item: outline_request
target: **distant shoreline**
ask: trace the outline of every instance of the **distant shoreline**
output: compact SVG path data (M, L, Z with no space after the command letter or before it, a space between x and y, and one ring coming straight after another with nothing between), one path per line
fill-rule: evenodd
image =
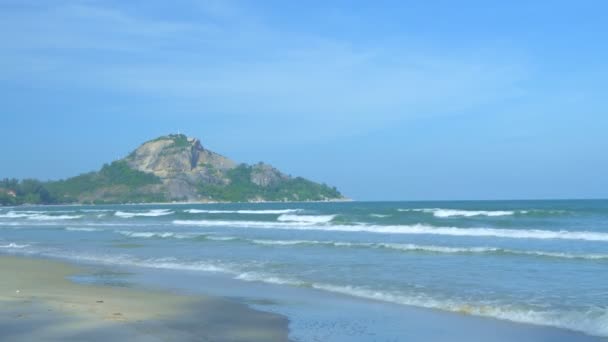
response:
M51 204L31 204L25 203L12 206L4 206L0 205L0 208L35 207L47 207L70 206L93 206L97 205L101 206L106 205L168 205L172 204L179 205L209 204L274 204L305 203L325 203L348 202L355 202L357 201L349 198L344 198L342 199L334 199L310 201L252 201L240 202L236 201L232 202L228 201L185 201L163 202L146 202L124 203L83 203L69 203L61 204L57 203Z

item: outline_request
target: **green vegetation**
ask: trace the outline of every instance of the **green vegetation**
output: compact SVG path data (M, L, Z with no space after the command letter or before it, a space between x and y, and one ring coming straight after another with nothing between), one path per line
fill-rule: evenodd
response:
M0 181L0 205L18 205L27 203L30 204L52 204L57 202L56 198L47 188L44 183L34 179L25 179L20 181L16 179L10 179L6 178Z
M276 183L264 187L256 184L251 181L251 175L255 166L251 166L242 164L231 170L227 171L227 176L230 182L228 185L208 184L203 184L199 186L199 193L204 196L212 200L223 201L244 201L260 199L271 201L299 201L322 200L330 198L339 198L342 196L335 187L330 187L324 184L319 184L300 177L281 179Z
M171 139L174 143L173 147L183 148L184 147L189 147L191 146L186 135L182 134L170 134L168 135L159 137L150 141L151 142L153 142L163 140Z
M76 202L80 199L88 197L97 197L92 195L97 192L103 193L107 200L90 200L95 203L153 202L166 200L163 195L150 193L141 188L149 185L160 184L161 180L156 176L152 174L143 172L130 168L125 161L116 161L109 164L105 164L100 171L87 173L64 180L50 182L46 183L46 187L54 194L55 198L64 203Z

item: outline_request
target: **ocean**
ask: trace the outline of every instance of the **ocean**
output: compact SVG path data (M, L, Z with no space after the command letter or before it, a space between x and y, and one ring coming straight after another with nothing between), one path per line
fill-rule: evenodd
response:
M189 292L214 292L224 296L261 298L251 306L288 315L294 340L356 341L358 335L363 342L372 334L379 340L398 340L398 320L390 315L381 320L358 320L355 327L347 316L356 317L358 308L338 318L343 324L322 325L324 316L332 313L315 311L303 300L294 300L294 296L322 296L326 298L354 298L371 306L386 303L392 308L411 306L530 324L568 329L602 337L608 337L608 200L562 200L554 201L351 202L305 203L108 205L100 206L41 206L0 208L0 253L63 259L89 265L98 265L103 272L73 280L125 286L141 283ZM120 267L126 272L114 272Z

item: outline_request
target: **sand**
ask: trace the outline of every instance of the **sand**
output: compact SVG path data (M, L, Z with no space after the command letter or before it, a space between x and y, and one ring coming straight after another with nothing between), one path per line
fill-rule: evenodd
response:
M106 341L110 340L153 341L288 341L288 321L284 317L251 309L244 305L213 297L189 296L165 292L119 287L78 284L68 280L69 276L86 273L85 269L50 260L4 256L0 256L0 341Z

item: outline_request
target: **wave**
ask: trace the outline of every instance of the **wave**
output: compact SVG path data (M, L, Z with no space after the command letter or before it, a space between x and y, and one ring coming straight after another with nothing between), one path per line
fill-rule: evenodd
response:
M224 236L196 233L192 232L186 233L167 232L133 231L117 231L117 233L134 238L166 238L189 239L200 239L214 241L239 241L253 244L271 246L296 246L300 245L309 246L320 246L344 248L357 248L384 249L405 252L416 252L446 254L486 254L507 255L540 257L569 259L592 260L608 260L608 254L590 254L557 252L534 250L523 250L484 246L460 247L429 245L420 245L408 243L359 242L330 241L316 240L284 240L262 239L254 239L232 236ZM89 228L65 228L69 230L95 231L101 229Z
M47 215L41 214L39 215L31 216L26 219L30 220L45 221L50 220L48 221L57 220L69 220L81 218L84 216L80 215L59 215L53 216L55 215Z
M185 239L193 237L192 234L177 233L171 232L144 232L122 231L117 231L118 233L129 237L140 238L170 238ZM200 235L199 233L194 236Z
M275 240L253 239L241 239L248 242L261 245L291 246L296 245L315 245L335 247L358 248L387 249L408 252L423 252L447 254L504 254L528 256L534 256L555 258L574 259L599 260L608 260L608 254L576 254L559 252L518 250L493 247L456 247L429 245L406 244L400 243L375 243L330 241L308 240Z
M10 211L5 214L0 214L0 218L21 218L28 217L32 215L31 213L19 212Z
M134 266L138 267L162 269L196 271L229 273L233 274L238 272L233 270L228 266L218 265L218 263L214 263L203 261L197 261L189 262L179 261L175 258L165 258L135 259L126 255L118 256L79 255L56 253L46 253L49 255L62 258L66 258L79 261L83 261L114 265Z
M287 285L303 287L310 286L308 283L301 281L293 279L287 279L289 278L275 276L259 272L245 272L237 275L235 279L254 282L262 282L281 285Z
M208 240L219 241L228 241L239 240L241 239L237 237L225 236L211 236L207 235L202 237ZM199 237L201 237L200 235Z
M0 248L11 248L20 249L25 248L31 246L28 244L22 244L10 243L7 245L0 245Z
M153 209L146 212L129 212L117 211L114 215L122 218L145 217L153 217L169 215L174 214L174 212L168 209Z
M365 224L353 225L318 225L300 222L276 222L254 221L202 220L175 220L171 223L178 225L185 225L207 227L249 228L272 229L312 230L323 231L363 232L387 234L441 235L450 236L473 237L491 237L521 239L552 239L598 241L608 241L608 233L588 231L570 231L562 230L556 231L532 229L512 229L478 228L438 227L421 224L407 225L369 225Z
M65 230L68 231L75 231L90 232L99 231L103 231L103 229L87 227L66 227Z
M526 211L515 211L497 210L493 211L477 210L464 210L454 209L432 208L424 208L420 209L416 208L417 209L398 209L398 211L403 212L420 212L433 214L436 217L443 218L459 216L462 217L487 216L489 217L506 216L515 215L516 213L523 214L529 213Z
M288 222L309 223L326 223L332 221L336 215L291 215L283 214L276 219L281 222Z
M48 215L43 212L39 211L22 211L18 212L12 211L7 212L9 213L4 214L0 214L0 218L25 218L29 220L45 221L50 220L65 220L82 218L82 215ZM51 212L46 212L47 213Z
M543 311L512 305L497 306L492 304L462 302L457 300L443 299L439 300L423 294L409 295L395 292L383 291L347 285L343 286L315 283L310 286L316 289L363 298L411 306L421 307L485 317L489 317L516 322L569 329L599 336L608 336L608 311L604 308L597 308L586 311L557 311L547 310Z
M200 213L217 214L285 214L302 212L304 209L290 209L268 210L213 210L191 209L187 209L183 212L194 214Z
M389 217L392 215L384 214L379 214L371 213L373 214L369 214L369 216L379 218L384 218Z

